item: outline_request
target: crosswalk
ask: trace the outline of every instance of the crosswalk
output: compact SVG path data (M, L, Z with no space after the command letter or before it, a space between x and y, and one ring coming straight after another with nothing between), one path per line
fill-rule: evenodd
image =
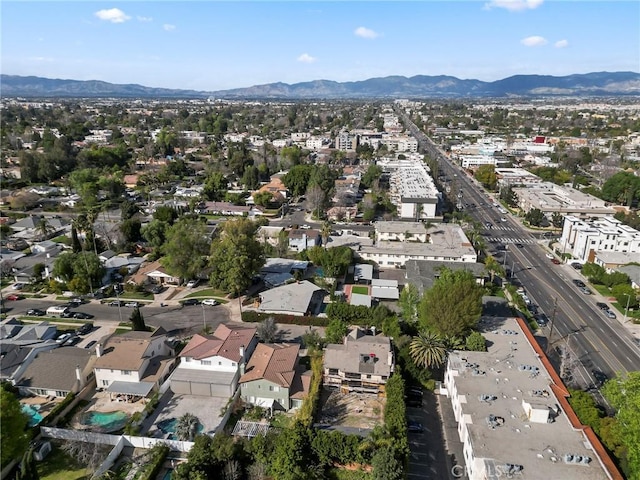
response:
M488 229L489 230L509 231L519 231L521 230L513 227L499 225L495 225Z
M537 243L535 239L529 238L518 238L496 237L486 237L486 241L494 243L515 244L524 244L531 245Z

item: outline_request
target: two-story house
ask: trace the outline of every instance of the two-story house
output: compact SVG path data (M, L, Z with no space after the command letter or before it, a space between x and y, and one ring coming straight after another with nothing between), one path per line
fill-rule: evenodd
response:
M321 245L321 236L319 230L309 229L291 229L289 232L289 249L294 251L301 252L309 248L316 246Z
M243 373L240 379L241 398L247 403L269 409L273 413L274 409L288 411L301 407L303 400L308 395L311 376L302 365L298 363L299 344L267 344L259 343L256 348L247 365L242 367Z
M173 346L168 340L165 330L161 327L151 332L133 331L111 336L104 344L97 344L96 349L97 358L94 367L97 388L107 390L110 394L123 395L129 397L147 397L149 393L156 390L166 379L174 368L176 360Z
M390 337L379 335L367 335L365 331L359 327L355 327L344 339L343 344L328 344L325 349L323 382L325 387L339 387L341 392L346 393L353 391L363 393L384 394L385 385L394 370L395 361Z
M195 334L180 354L181 363L174 372L171 378L171 390L177 394L198 395L216 397L230 397L235 393L240 375L240 365L244 364L253 352L257 344L256 328L242 325L226 324L220 324L212 335Z

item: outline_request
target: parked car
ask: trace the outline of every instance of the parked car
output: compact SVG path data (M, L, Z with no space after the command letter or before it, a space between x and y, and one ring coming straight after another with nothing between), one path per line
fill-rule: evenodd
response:
M407 406L412 407L422 407L422 398L412 397L411 397L406 400L406 402Z
M93 329L93 324L91 323L86 323L82 325L82 326L78 328L77 333L81 335L84 335L90 333Z
M548 324L548 320L545 314L540 314L536 316L535 319L538 325L542 327L546 326Z
M66 311L60 314L61 319L62 318L74 318L74 314L75 312L70 311Z
M194 280L190 280L186 285L187 288L192 288L196 287L199 283L199 280L195 279Z
M55 339L56 343L61 344L65 342L70 338L71 338L73 334L71 333L64 333L62 334Z
M202 300L202 302L203 305L211 306L215 306L219 304L219 303L217 300L213 299L206 299Z
M19 282L12 285L12 289L17 290L22 290L24 286L24 283Z
M572 262L571 265L574 269L579 270L580 270L584 267L583 266L581 263L577 262Z
M547 254L545 255L548 259L552 259L554 258L553 254L549 253L545 253Z
M418 422L409 420L407 423L407 431L413 433L423 433L424 429L423 425Z
M572 281L577 287L581 288L586 286L584 282L578 279L573 279ZM604 304L603 304L603 305L607 306ZM601 306L600 308L602 308Z
M21 299L22 297L18 295L14 294L10 294L5 297L6 300L11 301L16 301Z
M127 302L123 305L126 307L133 308L138 308L141 306L139 302L135 301L130 301L132 302Z
M45 316L45 311L38 309L29 309L28 311L27 309L26 315L31 316Z
M583 294L588 295L592 294L591 290L585 286L586 287L582 287L579 289Z
M596 306L601 310L609 310L609 306L606 303L602 302L596 302Z
M87 349L88 349L94 346L97 342L96 340L93 340L86 344L84 348Z
M125 303L119 300L115 300L108 303L109 306L123 306L124 304Z
M561 264L561 261L555 258L551 260L553 264L557 265Z
M73 314L73 318L80 319L89 319L93 318L93 315L83 312L74 312Z
M158 294L162 292L164 289L165 288L161 285L154 285L150 290L150 292L154 294Z
M615 319L617 318L615 313L610 309L606 309L608 310L604 310L605 315L609 318L611 319Z
M77 335L72 335L62 344L65 346L73 346L80 342L81 341L81 337Z
M181 303L184 306L197 305L200 303L198 299L187 299Z

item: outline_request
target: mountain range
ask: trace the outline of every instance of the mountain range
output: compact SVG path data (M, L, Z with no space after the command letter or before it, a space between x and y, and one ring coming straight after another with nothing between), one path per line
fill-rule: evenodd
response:
M235 89L216 91L202 91L147 87L135 84L116 84L94 80L87 81L55 79L32 76L0 75L0 89L2 97L61 98L113 97L118 98L206 98L211 97L223 99L355 99L414 98L486 98L531 97L635 96L640 94L640 72L595 72L562 76L536 75L518 75L491 82L469 79L464 80L451 76L432 76L420 75L411 77L393 76L348 82L320 80L290 84L280 82Z

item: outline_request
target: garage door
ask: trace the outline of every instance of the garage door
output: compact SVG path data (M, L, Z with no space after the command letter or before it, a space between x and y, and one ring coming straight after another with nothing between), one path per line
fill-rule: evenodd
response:
M211 396L210 393L210 384L206 383L191 382L191 394L193 395L204 396Z
M210 387L211 396L216 397L228 397L231 395L230 386L225 384L211 384Z
M187 394L187 395L191 394L191 383L187 381L172 381L171 384L171 389L174 393L179 394Z

